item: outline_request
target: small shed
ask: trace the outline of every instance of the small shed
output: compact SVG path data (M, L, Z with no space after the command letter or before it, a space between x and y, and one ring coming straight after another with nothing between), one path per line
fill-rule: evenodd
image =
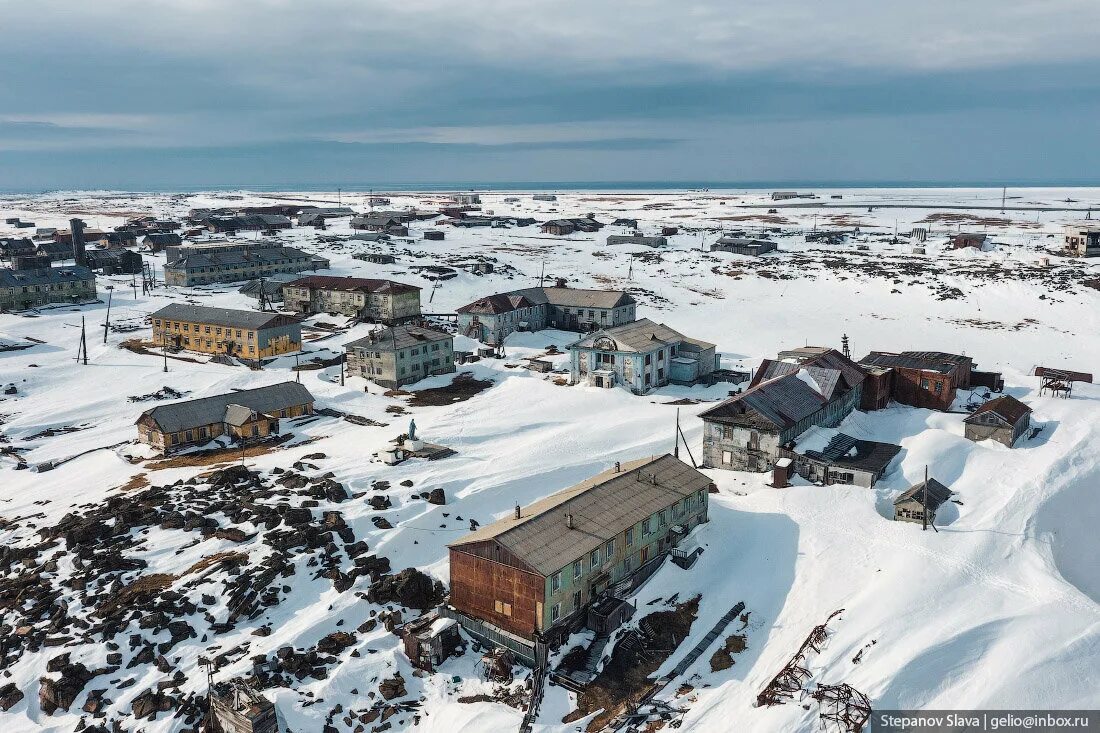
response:
M790 479L793 472L793 460L788 457L783 457L778 460L773 469L773 480L771 484L773 488L784 488L790 485Z
M768 252L777 250L777 245L774 241L741 237L723 236L711 246L711 251L721 251L750 256L759 256Z
M441 241L445 239L445 233L440 230L425 230L423 233L423 239L433 241Z
M257 692L241 679L235 679L228 682L216 684L210 692L210 708L206 729L220 733L277 733L279 729L275 705Z
M1019 400L1009 395L1004 395L983 404L964 420L964 430L966 438L975 442L992 439L1011 448L1014 444L1030 427L1030 417L1032 410Z
M543 359L531 358L529 362L528 368L532 371L543 373L546 373L552 371L553 366L551 362Z
M949 499L953 492L948 488L933 478L929 478L913 486L897 497L894 502L894 520L924 523L926 515L928 523L934 523L936 513L941 505ZM927 492L924 490L927 482Z
M430 672L453 654L462 645L458 623L453 619L443 617L437 608L406 624L399 630L405 653L413 665L419 669Z

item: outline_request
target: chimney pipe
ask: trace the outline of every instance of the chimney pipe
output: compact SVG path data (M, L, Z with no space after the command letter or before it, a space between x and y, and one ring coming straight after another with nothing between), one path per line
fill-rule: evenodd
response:
M571 513L566 513L566 519L567 529L574 529L573 516Z
M87 264L83 229L84 227L84 222L77 218L70 219L70 233L75 263L82 266Z
M517 520L521 518L521 508L519 504L517 503L515 507L514 514L516 520L517 518Z
M621 465L619 461L615 462L615 473L619 473L621 470Z

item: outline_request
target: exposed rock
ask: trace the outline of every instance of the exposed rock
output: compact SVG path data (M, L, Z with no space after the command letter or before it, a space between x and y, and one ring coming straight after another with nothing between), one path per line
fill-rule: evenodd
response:
M398 672L391 678L386 679L381 682L379 686L379 692L385 700L391 700L396 698L405 696L407 693L402 675Z
M408 568L395 575L386 575L371 585L367 595L369 601L380 604L395 602L406 607L424 610L435 606L442 600L444 593L443 585L415 568Z
M428 496L428 502L435 505L446 505L446 499L444 491L442 488L436 488L431 491Z
M0 711L7 711L22 700L25 694L12 682L0 687Z

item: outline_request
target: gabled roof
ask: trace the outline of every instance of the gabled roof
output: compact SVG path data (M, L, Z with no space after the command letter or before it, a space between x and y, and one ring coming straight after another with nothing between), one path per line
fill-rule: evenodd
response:
M1006 394L986 402L981 405L963 421L968 423L974 421L976 416L988 413L994 414L1010 425L1014 425L1032 412L1031 408L1014 397Z
M903 448L897 445L857 439L835 429L823 428L815 426L799 437L795 451L809 458L838 467L844 467L876 473L886 469Z
M261 329L267 327L274 327L296 322L296 320L284 314L199 306L177 303L172 303L153 313L150 317L168 320L195 322L234 328Z
M149 417L160 431L169 433L217 423L223 420L230 405L237 405L260 413L271 414L290 407L313 403L314 399L310 392L300 383L290 381L269 386L162 405L144 411L137 422Z
M0 286L9 287L15 287L63 282L94 280L95 276L89 268L82 266L65 266L63 267L56 267L15 270L7 268L0 268Z
M365 337L344 344L345 349L363 348L371 350L384 351L414 347L421 344L451 340L453 336L448 333L420 326L410 325L402 325L376 331Z
M811 416L825 405L827 400L821 393L812 387L795 372L760 383L741 394L728 399L699 414L704 420L733 425L774 430L780 432Z
M360 291L368 293L376 293L397 294L418 291L422 288L385 279L378 279L315 275L309 275L287 283L288 287L308 288L323 290L350 291Z
M928 478L927 504L924 504L924 481L919 482L898 496L894 501L895 505L911 500L914 500L933 511L949 499L953 492L948 488L933 478Z
M714 344L689 338L663 324L656 323L646 318L632 322L600 330L592 333L572 344L567 348L591 348L598 338L610 338L615 344L615 351L626 352L648 352L665 345L687 343L703 349L713 348Z
M555 573L651 515L700 490L707 490L712 483L710 478L668 454L622 464L618 472L611 469L523 508L517 520L513 514L470 533L449 546L457 549L493 539L514 554L532 570L544 576ZM573 529L567 526L566 513L573 516Z
M796 371L801 367L815 367L839 371L842 377L840 384L847 389L851 389L863 382L867 375L866 369L834 349L823 347L811 347L807 346L781 352L778 360L764 359L749 387L771 378Z

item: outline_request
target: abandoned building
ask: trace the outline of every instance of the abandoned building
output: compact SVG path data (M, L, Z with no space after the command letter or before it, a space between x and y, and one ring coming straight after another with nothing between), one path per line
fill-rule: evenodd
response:
M286 284L283 288L283 300L287 307L296 312L308 314L331 313L354 317L364 321L398 324L419 318L421 313L420 288L390 280L380 279L310 275Z
M534 194L531 196L531 200L536 201L548 202L552 202L557 201L557 196L553 194Z
M14 268L0 268L0 311L20 311L52 304L75 304L97 301L95 276L89 268L81 266L48 267L44 260L34 257L15 257Z
M85 258L88 268L106 275L131 274L140 274L143 270L143 260L140 254L130 250L122 249L93 249L85 252Z
M482 203L481 200L480 195L476 193L458 193L453 196L454 203L457 205L462 206L478 205Z
M273 231L289 229L294 225L288 216L276 213L239 213L226 215L216 214L205 216L194 222L212 232L221 233L232 233L240 231Z
M534 644L537 637L556 646L573 631L589 624L591 606L612 598L620 611L604 617L612 628L625 617L626 599L637 585L652 573L694 527L708 520L708 492L713 485L709 477L669 454L624 463L521 509L517 504L513 513L450 544L450 607L446 609L469 634L492 646L505 646L530 665L535 657Z
M362 377L379 385L392 389L419 381L430 376L455 372L452 335L419 325L401 325L373 331L367 336L344 345L348 374Z
M901 446L873 441L861 440L845 434L834 428L825 428L815 426L804 432L790 449L781 449L781 454L791 459L794 470L802 477L814 483L828 484L844 484L871 488L888 472L895 459L902 450Z
M894 509L894 520L922 523L926 521L930 523L934 523L937 512L943 503L949 500L953 492L948 488L933 478L929 478L914 485L896 498L893 503ZM927 483L927 492L924 491Z
M407 623L399 629L404 651L413 666L427 672L431 672L456 651L462 643L458 624L455 620L443 616L437 608Z
M995 246L992 239L988 234L982 233L975 233L961 232L951 236L948 242L948 248L955 249L973 248L983 251L987 251L992 250Z
M278 303L283 301L283 285L300 279L300 275L296 273L277 273L266 277L250 280L246 284L239 288L238 292L258 301L262 299L263 303Z
M166 248L167 262L164 267L164 280L167 285L187 287L214 283L239 282L279 273L297 273L329 268L329 262L324 258L306 253L296 248L283 246L275 242L242 242L195 244Z
M279 729L275 705L256 691L243 680L235 679L229 681L215 684L210 691L208 716L202 733L278 733Z
M606 240L607 245L611 245L632 244L657 248L665 247L669 244L667 237L661 236L645 236L638 234L632 235L609 235Z
M557 236L563 236L577 232L596 232L606 226L590 216L564 219L556 219L548 221L542 224L541 229L543 233L551 234Z
M459 332L489 345L500 345L508 335L515 331L535 331L552 328L582 332L629 323L635 320L636 300L623 291L590 290L561 287L532 287L486 297L457 309Z
M248 360L253 360L301 351L301 325L297 319L283 314L188 305L173 303L151 314L153 342L158 345L210 354L222 354Z
M1100 256L1100 223L1093 221L1083 221L1064 226L1064 244L1066 252L1074 256L1087 257Z
M304 208L298 212L297 222L299 226L315 226L324 223L331 219L354 217L355 213L350 207L340 206L334 207L312 207Z
M758 256L779 249L775 241L732 236L721 236L711 247L711 252L719 251L751 256Z
M837 351L825 349L802 361L765 360L747 390L724 401L700 414L704 422L703 463L705 467L763 472L769 471L802 434L814 426L835 427L860 404L865 372Z
M975 365L970 357L934 351L908 351L897 353L873 351L858 363L869 371L868 383L864 391L864 400L861 410L883 409L892 400L906 405L944 411L948 410L954 402L958 389L969 389L971 385L971 374Z
M1022 435L1028 431L1030 423L1031 408L1010 395L1003 395L984 403L963 420L965 437L972 441L994 440L1011 448Z
M302 384L295 382L285 382L269 386L156 406L142 413L136 422L139 440L165 453L190 446L204 444L224 434L234 441L246 441L264 438L279 433L279 420L313 413L314 398Z
M183 242L181 235L171 232L154 232L143 237L142 241L142 245L149 250L153 252L159 252L170 246L179 247Z
M719 365L715 344L687 337L668 327L645 318L625 324L598 330L569 345L572 382L607 388L622 386L637 394L644 394L652 389L670 384L690 385L706 381Z
M406 222L411 219L403 217L388 215L371 214L371 215L354 217L349 224L353 230L369 231L390 234L396 236L407 236L409 232Z
M36 247L34 243L30 238L8 237L0 238L0 258L6 260L10 263L13 263L16 257L33 256L36 251Z
M74 249L71 240L68 242L59 242L51 241L43 242L37 245L35 252L37 256L48 258L52 262L61 262L75 260Z

